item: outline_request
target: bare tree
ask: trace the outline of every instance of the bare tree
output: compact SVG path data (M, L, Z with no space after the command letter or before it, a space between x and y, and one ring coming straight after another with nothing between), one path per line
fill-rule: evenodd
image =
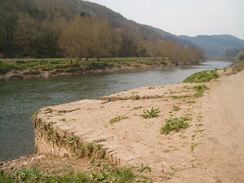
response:
M60 48L63 49L64 52L66 56L71 58L72 59L76 58L77 60L77 65L82 58L86 58L87 61L90 56L91 56L92 38L92 21L90 17L84 17L76 16L73 21L71 21L63 31L60 36L59 43Z
M93 42L92 40L93 45L91 48L94 56L99 60L101 57L105 56L109 56L110 52L110 47L112 44L112 33L111 31L109 22L107 18L103 18L101 19L93 19L93 23L92 21L93 27L93 38L92 36Z

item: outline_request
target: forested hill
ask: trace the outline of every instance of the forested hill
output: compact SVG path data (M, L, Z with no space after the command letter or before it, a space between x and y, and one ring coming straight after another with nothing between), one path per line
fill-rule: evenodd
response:
M194 47L181 45L178 41L165 36L152 30L146 26L138 24L103 6L93 3L80 0L0 0L0 57L64 57L81 58L98 57L141 57L145 56L156 57L166 57L175 60L186 61L190 63L198 61L204 58L202 50Z
M183 36L178 36L182 39L185 40L190 41L196 45L204 49L206 56L213 57L228 56L228 52L234 52L239 49L244 48L244 40L242 40L236 37L229 35L209 35L211 36L205 35L200 35L195 37ZM237 51L238 52L233 55L231 56L234 56L239 52Z
M189 46L196 47L198 46L189 40L184 39L180 38L180 37L168 32L158 28L152 26L146 25L144 25L148 28L159 34L165 38L167 39L171 39L176 41L178 42L183 46L187 45Z

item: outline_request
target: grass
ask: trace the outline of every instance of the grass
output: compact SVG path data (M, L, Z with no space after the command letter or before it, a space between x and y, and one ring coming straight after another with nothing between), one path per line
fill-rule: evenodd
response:
M127 116L118 116L114 118L109 121L110 124L112 124L116 123L120 121L128 118Z
M204 92L209 89L208 87L204 85L199 85L201 86L195 86L192 88L196 90L196 94L194 94L194 97L197 98L202 97Z
M41 111L35 111L37 112L33 112L31 116L31 118L34 122L37 118L37 117L40 112Z
M220 77L219 74L218 75L215 71L211 70L212 71L206 71L200 72L193 74L185 79L183 82L186 83L197 83L208 82L214 79L216 79Z
M171 96L173 100L174 99L183 99L193 97L190 95L183 95L181 96Z
M163 134L167 134L166 135L173 131L179 132L181 129L185 129L189 127L189 125L186 121L190 120L188 119L190 118L169 118L171 119L166 119L166 123L164 127L162 127L160 131L162 135Z
M178 111L182 109L178 106L174 105L173 104L173 109L174 111Z
M149 166L141 164L140 166L135 166L133 167L136 171L141 172L151 172L151 168Z
M120 67L123 65L134 67L139 67L147 65L154 65L156 66L162 64L162 59L160 58L151 58L148 57L144 58L103 58L98 61L94 58L92 58L87 61L83 61L78 63L78 66L74 61L72 65L69 58L61 58L39 59L0 59L0 74L5 74L10 71L27 70L30 72L28 73L34 72L32 73L37 73L36 71L46 71L67 72L79 72L82 70L89 70L102 69L116 67ZM171 62L169 61L165 60L169 63Z
M136 106L138 107L133 107L132 110L137 110L143 108L142 106Z
M180 99L193 98L197 98L202 97L204 92L209 89L207 86L203 85L198 85L200 86L194 86L192 89L196 90L196 93L193 95L189 95L175 96L171 96L173 100L174 99ZM191 101L188 103L195 103L195 101Z
M195 142L193 142L190 147L192 153L194 151L195 147L199 145L199 143Z
M130 169L122 168L117 168L114 166L110 165L106 163L101 163L94 165L95 168L90 172L86 173L70 174L62 176L49 176L48 177L47 172L35 169L24 169L7 173L3 171L0 171L0 182L3 183L89 183L104 182L123 183L130 182L135 179L137 178ZM145 179L141 181L145 182L147 180Z
M155 110L152 106L151 110L146 110L142 111L145 113L141 115L144 119L145 117L145 119L158 117L158 115L160 112L158 108L155 108Z

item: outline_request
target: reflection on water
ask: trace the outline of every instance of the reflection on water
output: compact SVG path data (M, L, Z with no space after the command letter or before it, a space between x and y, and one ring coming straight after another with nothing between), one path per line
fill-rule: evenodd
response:
M229 66L231 62L215 61L208 61L195 66L189 66L169 67L143 71L136 71L113 73L91 74L76 76L70 76L45 79L32 79L28 80L6 81L0 82L0 145L0 161L6 161L24 155L29 154L34 152L34 135L33 128L30 117L32 113L42 107L52 105L60 104L83 99L94 99L106 95L126 90L143 86L150 86L176 83L181 81L191 74L196 72L218 68L223 68Z

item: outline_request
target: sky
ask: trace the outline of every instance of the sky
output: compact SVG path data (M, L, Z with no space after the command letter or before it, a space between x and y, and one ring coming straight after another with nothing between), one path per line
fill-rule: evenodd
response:
M244 40L244 0L88 0L88 1L97 3L105 6L121 14L128 19L135 21L138 23L150 25L171 33L178 35L186 35L190 36L203 35L207 35L230 34L238 37Z

